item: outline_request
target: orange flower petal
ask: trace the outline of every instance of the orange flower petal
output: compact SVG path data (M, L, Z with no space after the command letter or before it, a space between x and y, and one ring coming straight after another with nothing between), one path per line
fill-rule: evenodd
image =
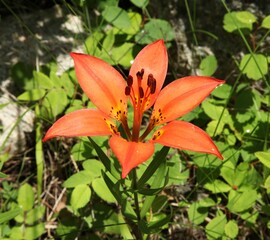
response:
M109 119L100 111L96 109L81 109L63 116L53 124L47 132L44 138L43 137L43 142L49 140L47 139L53 138L59 136L67 137L82 136L101 136L111 135L115 132L116 134L117 129L113 122Z
M154 152L154 144L152 143L133 142L129 142L122 138L118 136L115 135L110 138L109 143L110 146L112 150L118 159L122 167L122 178L125 178L131 170L147 160L151 157Z
M75 53L70 54L74 60L76 73L79 83L83 90L94 104L103 112L120 121L121 117L119 114L126 114L127 102L127 96L125 95L125 91L126 83L121 74L117 71L111 66L102 60L85 54Z
M153 74L153 76L156 80L156 89L155 93L150 96L150 100L148 105L147 105L145 110L152 106L159 92L162 87L167 73L168 59L166 47L163 40L158 40L148 45L142 49L136 57L132 65L129 74L134 78L133 84L135 92L136 97L139 96L139 92L138 87L136 73L142 69L144 69L144 75L142 81L142 87L145 93L146 92L147 86L147 79L149 74Z
M151 142L158 143L167 146L177 148L183 150L189 150L197 152L201 152L213 154L222 159L223 159L221 154L212 140L208 134L198 127L190 123L182 121L173 121L156 131L153 136Z
M152 115L152 119L159 119L156 125L171 121L187 113L192 110L202 102L216 87L225 82L210 77L194 76L189 76L176 80L165 87L160 93L155 103Z

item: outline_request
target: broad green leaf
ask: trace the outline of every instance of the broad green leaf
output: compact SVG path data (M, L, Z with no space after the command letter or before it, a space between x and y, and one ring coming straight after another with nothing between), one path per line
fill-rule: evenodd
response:
M24 211L28 211L32 209L34 205L34 200L35 200L34 196L34 192L31 186L27 183L25 183L19 188L17 202L18 200L18 203L22 208Z
M229 112L226 108L224 110L224 107L215 105L209 100L206 100L202 102L202 107L205 113L212 119L218 121L220 120L223 124L229 124L231 127L233 124L233 122L231 116ZM221 121L220 119L221 117Z
M109 31L106 36L102 44L102 51L104 51L108 53L112 48L114 44L115 40L115 36L113 32L114 31Z
M141 14L134 12L129 12L128 15L130 19L131 25L131 26L126 28L122 28L121 31L129 35L134 35L138 33L141 27L142 19L142 18Z
M214 120L210 121L207 125L206 131L211 137L216 135L220 135L223 131L224 126L224 122L220 122L217 120Z
M128 68L131 66L132 60L134 60L133 51L134 44L132 43L128 43L128 42L118 47L114 47L111 52L111 56L115 63L118 64L122 65L123 67Z
M252 207L255 203L257 199L257 193L255 190L251 190L243 192L238 192L231 190L229 194L228 202L227 206L230 211L234 213L237 213L245 211Z
M13 209L5 212L0 213L0 224L7 222L10 220L11 220L21 213L22 211L22 209L18 207L17 207Z
M73 190L71 196L70 202L71 206L74 210L76 210L80 208L83 208L88 203L89 203L91 196L91 190L88 185L84 184L80 184L82 185L77 185Z
M93 177L93 178L100 177L102 175L102 171L105 171L105 167L104 166L100 161L96 160L92 159L94 160L88 160L83 162L83 167L85 170L89 170L91 173Z
M71 150L71 153L73 160L78 161L82 161L88 159L94 158L93 149L91 145L88 141L80 141L73 146Z
M211 94L212 95L218 98L223 99L227 99L229 96L232 89L232 87L228 84L222 84L222 85L217 87Z
M92 175L91 171L85 170L81 170L83 171L79 171L79 172L72 175L63 183L63 186L67 188L73 188L79 185L84 184L89 184L91 183L93 179L93 175Z
M115 162L114 164L113 159L109 158L104 152L101 148L93 139L89 137L88 139L89 139L97 154L104 166L105 166L106 170L110 172L115 179L119 179L120 175L119 171L117 171L115 167Z
M262 22L261 27L268 29L270 29L270 15L268 15L268 16L264 18Z
M259 160L259 161L265 165L266 167L270 168L270 152L256 152L255 155Z
M211 207L216 205L215 201L211 198L210 198L206 197L208 198L204 198L199 201L199 205L202 207Z
M138 181L137 185L138 189L139 189L145 186L144 185L152 176L161 164L164 162L166 157L168 153L170 148L165 146L160 150L160 151L156 153L153 159L149 165L146 170Z
M48 93L44 99L41 110L43 116L47 116L51 118L56 118L56 116L64 112L65 109L69 102L68 100L66 91L63 89L52 89L52 90L48 92ZM61 100L61 101L58 100L62 99Z
M119 214L113 213L111 214L110 214L108 218L104 219L103 223L105 227L104 230L105 233L114 234L118 234L122 236L124 240L125 239L133 239L133 237L131 234L127 224L126 223L122 215L123 214L117 213Z
M217 216L210 221L206 226L205 228L207 237L208 240L214 240L219 239L223 236L224 232L224 229L227 222L226 217L223 213L222 215L218 216Z
M216 179L211 182L207 182L204 186L204 188L205 188L210 191L214 193L220 193L227 192L231 190L231 186L230 186L222 181L218 179Z
M140 8L144 8L149 4L149 0L131 0L132 3L136 6Z
M18 100L23 101L36 101L44 97L46 93L46 90L42 89L34 89L26 91L17 97Z
M239 11L241 12L236 12L236 18L241 22L247 24L252 24L256 22L256 18L255 15L250 12L246 11Z
M45 224L43 223L39 223L39 224L32 226L27 226L25 227L24 225L13 227L11 230L10 238L13 239L22 239L33 240L39 238L45 231Z
M258 80L264 77L264 75L266 75L268 71L268 64L267 59L264 55L260 54L246 54L242 59L239 66L240 70L247 75L247 77L254 80Z
M41 72L34 71L33 74L35 82L34 83L35 86L34 87L38 89L38 88L45 89L51 89L56 85L53 82L48 76Z
M110 190L107 186L103 178L95 178L92 183L92 187L96 194L102 199L107 202L111 203L115 203L116 201L115 197L112 194Z
M104 33L98 31L94 31L94 33L88 37L85 41L85 45L84 43L85 49L87 54L94 56L99 57L101 53L100 47L99 45L101 40L104 36Z
M237 221L231 220L230 221L229 220L225 226L225 232L226 236L227 236L231 239L235 239L237 237L239 230L238 226L236 222Z
M45 213L45 206L44 206L40 205L42 206L38 206L34 208L33 208L27 212L28 213L23 212L15 218L16 222L21 223L25 222L26 224L33 225L35 224L43 218Z
M127 13L124 9L114 6L107 6L102 13L102 15L106 21L112 24L120 29L130 27L131 25L129 17Z
M30 90L34 88L33 71L33 66L27 64L22 62L17 62L19 63L14 64L11 69L11 75L12 79L15 83L18 88L25 90Z
M204 220L208 214L208 208L206 207L202 207L199 202L193 202L189 208L188 211L188 217L191 222L196 225L198 225L204 222Z
M252 30L252 23L248 22L243 22L239 20L237 16L238 12L231 12L224 15L223 24L223 28L228 32L238 31L236 30L239 29L245 29Z
M156 40L160 39L164 39L165 42L170 41L172 41L174 38L174 32L169 22L164 20L158 19L150 19L150 21L149 22L145 24L144 29L143 31L136 35L135 39L138 43L143 44L148 44Z
M215 56L213 55L212 55L205 57L201 62L199 67L200 69L200 75L205 76L212 76L215 72L218 66L217 64L217 60Z

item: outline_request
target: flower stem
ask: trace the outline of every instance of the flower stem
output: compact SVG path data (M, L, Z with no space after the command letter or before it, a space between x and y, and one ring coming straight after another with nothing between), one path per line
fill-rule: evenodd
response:
M137 216L137 222L139 223L141 219L140 213L140 209L139 205L137 187L137 176L136 169L133 169L132 174L132 187L134 192L134 196L135 212ZM143 240L143 236L142 231L141 233L138 223L135 229L133 227L134 234L138 240Z

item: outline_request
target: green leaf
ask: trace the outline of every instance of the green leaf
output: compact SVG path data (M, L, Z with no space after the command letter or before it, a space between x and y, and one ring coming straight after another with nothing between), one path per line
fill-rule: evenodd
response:
M202 207L200 204L200 202L193 202L189 208L188 211L188 217L191 222L196 225L198 225L204 222L204 220L208 214L208 208L206 207Z
M133 49L134 45L133 43L129 43L127 42L118 47L114 47L111 52L111 54L113 61L117 64L121 64L123 67L128 68L131 66L132 60L134 60L133 53Z
M70 176L63 184L64 187L69 188L73 188L79 185L84 184L89 184L91 183L93 179L93 175L92 175L91 171L85 170L83 170Z
M223 24L223 28L228 32L232 32L237 30L238 29L245 29L252 30L252 23L248 22L243 22L236 16L240 13L238 12L231 12L224 15ZM240 16L241 18L241 13Z
M217 87L211 94L212 95L218 98L223 99L227 99L229 96L232 89L232 87L228 84L222 84L222 85Z
M216 179L210 182L208 182L204 185L204 189L205 188L210 191L214 193L220 193L227 192L231 190L231 186L230 186L222 181L218 179Z
M148 44L156 40L160 39L164 39L165 42L170 41L172 41L174 38L174 32L169 22L164 20L158 19L150 19L150 21L149 22L145 24L144 29L143 31L136 35L135 39L138 43L143 44Z
M239 11L241 12L236 12L236 18L241 22L247 24L252 24L256 22L256 18L255 15L250 12L246 11Z
M68 100L66 91L63 89L52 89L52 90L48 92L48 93L44 99L41 110L43 116L47 116L50 118L56 118L56 116L64 112L65 109L69 102ZM61 101L58 100L61 99Z
M266 167L270 168L270 152L256 152L255 155L259 160L259 161L265 165Z
M45 231L45 225L44 223L40 223L38 224L33 226L29 226L25 227L24 225L13 227L11 230L10 238L13 239L23 239L32 240L36 239L42 235Z
M112 159L107 156L99 146L100 145L97 145L93 139L89 137L88 139L89 139L91 143L98 155L98 156L105 167L107 171L109 171L115 179L119 179L120 178L120 174L116 169L114 165L114 163Z
M30 225L34 225L35 224L43 218L45 213L46 207L41 205L34 208L27 212L28 213L23 212L15 218L16 222L21 223L25 223Z
M25 90L29 90L33 89L34 85L33 76L33 67L22 62L17 62L19 63L14 64L11 69L11 75L12 79L18 87Z
M231 212L236 213L242 212L247 210L252 207L255 203L257 199L257 193L255 190L251 190L243 192L238 192L231 190L229 194L227 207Z
M152 176L158 168L165 160L166 157L168 153L170 148L165 146L157 153L156 153L153 159L149 165L146 170L138 181L137 185L138 189L142 188L144 185Z
M18 100L21 101L36 101L44 97L46 93L46 90L42 89L34 89L26 91L17 97Z
M149 0L131 0L132 3L136 6L140 8L144 8L149 4Z
M126 28L122 28L121 31L129 35L133 35L137 34L140 30L142 21L142 17L141 14L134 12L129 12L128 14L131 24L132 25Z
M218 66L217 64L217 60L215 56L213 55L212 55L205 57L201 62L199 67L200 69L200 75L205 76L212 76L215 72Z
M91 173L93 177L93 178L100 177L102 175L102 171L106 170L105 169L104 165L99 161L97 160L92 159L94 160L88 160L83 162L83 167L85 170L89 170Z
M263 78L263 76L267 74L268 70L268 64L267 59L264 55L260 54L246 54L242 59L239 67L242 72L246 74L248 78L250 78L254 80L258 80L262 78Z
M207 237L208 240L214 240L219 239L223 236L224 230L227 220L226 221L226 216L223 214L219 216L217 216L210 221L206 226L205 228Z
M217 120L213 120L211 121L207 124L206 132L211 136L211 137L217 135L221 134L223 131L224 127L224 123L220 121L220 122Z
M71 153L73 160L78 161L82 161L88 159L94 158L93 149L91 145L88 141L80 141L73 146L71 150Z
M127 13L124 9L114 6L107 6L102 13L102 15L106 21L107 21L120 29L130 27L131 25L129 17Z
M17 207L13 209L6 212L4 212L0 213L0 224L7 222L10 220L11 220L21 213L22 212L21 208Z
M115 36L113 32L114 31L109 31L106 36L103 42L102 47L102 51L110 52L113 47L115 40Z
M230 221L229 220L225 226L225 230L224 228L225 232L226 236L227 236L231 239L235 239L237 237L239 230L238 226L236 222L237 221L231 220Z
M115 203L116 201L115 197L113 195L110 190L107 186L103 178L95 178L92 183L92 187L96 194L102 199L107 202L111 203Z
M268 15L268 16L264 18L262 22L261 27L268 29L270 29L270 15Z
M24 211L28 211L32 209L34 205L34 192L31 186L27 183L25 183L19 188L17 202L18 200L18 203L22 208Z
M34 71L33 73L34 79L35 88L47 89L51 89L55 86L53 82L48 76L41 72Z
M71 196L70 202L71 206L74 210L76 210L80 208L82 208L90 201L91 195L91 190L88 185L84 184L80 184L82 185L77 185L73 190Z

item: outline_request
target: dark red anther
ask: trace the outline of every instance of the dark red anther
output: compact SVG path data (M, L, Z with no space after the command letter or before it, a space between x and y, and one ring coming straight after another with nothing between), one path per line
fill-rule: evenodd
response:
M153 80L154 79L152 74L149 74L148 77L147 82L147 86L150 87L151 87Z
M130 88L132 86L133 82L133 78L130 74L127 79L127 84Z
M143 98L144 96L144 91L142 87L139 87L139 94L140 98Z
M138 71L136 74L137 78L141 80L143 77L144 73L144 69L141 69L141 71Z
M153 78L152 83L150 87L150 93L153 94L155 93L156 89L156 80L157 79Z
M129 96L131 91L131 87L127 86L126 85L125 91L125 95L128 96Z

